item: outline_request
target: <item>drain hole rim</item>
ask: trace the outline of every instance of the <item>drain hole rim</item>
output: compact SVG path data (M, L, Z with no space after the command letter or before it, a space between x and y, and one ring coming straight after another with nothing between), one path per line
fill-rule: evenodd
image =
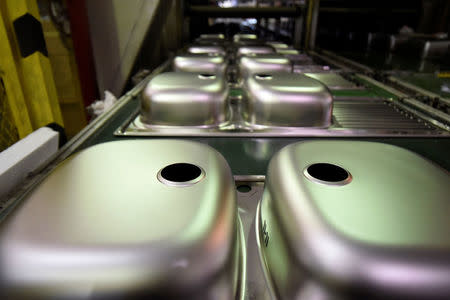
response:
M349 184L353 179L353 177L351 173L346 169L338 164L329 162L316 162L318 163L313 163L306 166L303 170L303 175L309 180L315 183L317 183L330 186L343 186ZM312 175L308 170L311 166L318 165L318 164L322 164L334 166L339 168L346 172L347 176L345 179L337 181L329 181L320 179Z
M264 73L257 73L259 74L255 74L255 78L258 80L270 80L274 77L270 74Z
M158 181L165 185L173 187L187 187L192 186L204 179L206 177L206 173L203 168L198 165L192 163L184 162L175 162L177 163L172 163L164 166L158 171L157 176ZM184 164L193 166L199 169L200 170L200 174L196 177L190 180L186 181L173 181L165 178L162 174L164 170L168 167L176 165L180 165L178 164Z
M216 74L210 73L201 73L197 76L201 79L206 80L211 80L216 79Z

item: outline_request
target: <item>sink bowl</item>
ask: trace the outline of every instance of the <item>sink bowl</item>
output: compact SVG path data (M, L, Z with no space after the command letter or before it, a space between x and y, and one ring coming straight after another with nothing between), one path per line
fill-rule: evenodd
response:
M255 125L272 126L307 127L327 127L331 125L332 111L332 96L326 87L318 81L300 74L288 73L280 73L264 74L262 73L249 76L244 82L245 89L247 92L246 97L248 101L245 117L248 122Z
M207 73L221 74L225 74L227 66L226 57L217 53L197 54L190 53L192 54L177 55L173 60L173 70L177 72Z
M191 45L193 46L189 46L187 50L189 53L198 54L210 54L208 53L216 54L224 56L226 55L226 51L225 51L224 47L215 45Z
M153 125L194 126L217 126L225 121L228 117L228 104L227 100L228 92L228 85L223 76L208 73L202 74L179 72L167 72L156 76L151 80L143 91L141 97L141 120L144 124Z
M275 49L272 47L262 45L264 46L242 46L238 48L236 53L238 58L239 57L244 55L253 54L270 54L275 53Z
M253 74L264 73L285 72L292 72L292 64L289 59L282 55L276 54L268 54L250 55L251 54L240 57L238 64L241 76L243 79Z
M274 155L269 165L264 193L257 217L257 229L260 240L260 252L268 280L280 299L292 299L301 294L306 282L315 281L325 289L332 290L335 299L450 299L450 223L449 212L450 178L449 173L416 154L395 146L379 143L356 141L311 141L291 144Z
M203 144L188 141L166 140L129 140L96 145L74 155L56 167L48 177L27 196L23 203L2 225L0 236L1 299L162 299L238 299L240 279L240 224L237 214L235 189L232 174L225 160L218 152Z

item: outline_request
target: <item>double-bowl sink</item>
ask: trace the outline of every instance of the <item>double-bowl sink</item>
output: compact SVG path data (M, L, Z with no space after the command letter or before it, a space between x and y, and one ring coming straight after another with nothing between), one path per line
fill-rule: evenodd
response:
M257 130L262 127L315 127L322 128L329 127L332 121L332 97L327 87L318 80L310 78L303 74L293 73L293 65L287 55L276 53L276 49L288 49L286 44L272 42L268 44L233 47L239 78L237 85L244 91L244 96L239 102L239 116L233 115L229 97L230 85L227 72L230 60L228 49L223 46L198 44L189 46L186 53L176 56L172 63L172 71L160 74L152 79L142 93L141 100L140 121L143 126L159 126L174 127L187 126L203 128L217 128L227 126ZM236 41L242 41L243 37L237 36Z
M348 141L309 141L288 145L273 156L268 168L264 187L253 221L244 233L241 218L249 215L249 203L239 202L231 170L222 155L205 144L179 140L129 140L99 144L77 153L59 165L33 190L4 222L0 229L0 295L4 299L256 299L263 294L275 299L447 299L450 295L450 221L448 217L449 173L416 154L398 147L379 143ZM262 281L255 282L255 269L261 270Z
M229 94L229 87L225 77L219 74L206 73L168 72L159 75L152 79L143 92L141 102L140 122L149 126L162 125L171 126L218 127L231 124L233 118L230 107ZM318 81L301 74L282 72L269 72L250 75L244 81L245 98L240 100L241 116L234 116L234 119L243 120L247 126L255 128L269 126L329 127L331 123L332 111L332 97L327 87Z
M332 124L333 99L330 90L341 89L355 89L355 84L346 80L338 74L315 64L311 58L304 54L283 54L279 51L296 50L281 42L262 42L253 35L235 35L233 44L225 44L223 36L209 35L203 36L194 44L187 47L185 52L178 55L173 59L171 71L161 74L153 78L142 92L139 117L132 123L141 131L159 129L178 131L179 130L200 129L247 132L284 128L329 128ZM239 96L233 96L237 90L241 91ZM210 43L199 43L204 40ZM213 38L217 43L212 43Z

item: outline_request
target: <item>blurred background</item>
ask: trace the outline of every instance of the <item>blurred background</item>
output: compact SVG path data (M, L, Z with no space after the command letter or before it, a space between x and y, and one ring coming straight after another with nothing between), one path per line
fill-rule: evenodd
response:
M54 122L63 127L69 139L79 132L93 117L87 108L97 99L103 99L105 90L119 98L145 75L186 44L205 33L224 33L228 38L239 32L256 34L266 40L277 40L291 44L298 49L337 55L361 64L383 77L394 75L400 80L444 97L450 97L449 73L450 67L449 35L450 25L450 0L366 0L283 0L223 0L219 1L203 0L151 0L7 0L0 3L2 40L1 61L0 151L38 128ZM26 57L20 50L28 45L32 51Z

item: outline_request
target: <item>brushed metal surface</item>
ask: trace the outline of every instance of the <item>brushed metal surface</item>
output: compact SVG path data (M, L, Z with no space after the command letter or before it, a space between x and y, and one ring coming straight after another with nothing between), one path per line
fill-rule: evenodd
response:
M330 90L345 90L360 89L363 88L356 85L356 84L344 78L340 75L336 73L330 72L326 73L322 72L318 73L303 73L307 76L315 79L321 82L327 86Z
M138 110L113 133L117 136L180 136L229 137L421 137L446 138L450 133L437 129L433 124L419 118L416 112L411 112L398 102L379 99L346 99L338 98L333 100L333 124L327 128L299 127L271 126L263 126L250 124L244 120L245 106L245 100L230 105L230 119L222 125L211 128L203 126L153 126L149 124L144 124L140 119Z
M269 45L274 48L278 50L279 49L285 49L290 48L290 46L284 43L276 41L267 41L266 44Z
M224 47L215 45L192 45L187 48L187 52L195 54L202 54L215 53L222 56L226 55L226 52Z
M217 53L197 54L192 53L188 54L180 55L176 56L173 61L173 70L177 72L207 73L220 74L224 75L226 71L227 67L227 63L225 57Z
M421 53L421 58L434 58L445 57L445 56L450 54L450 41L448 40L445 40L441 41L426 41L423 46L422 55Z
M202 34L198 37L201 39L215 39L224 40L225 38L224 34Z
M244 55L253 54L270 54L275 53L275 49L274 48L270 46L266 46L262 45L263 46L242 46L238 48L236 52L236 56L239 57Z
M297 55L301 53L298 50L290 48L285 48L287 49L276 49L276 53L284 55Z
M336 291L335 297L341 294L354 295L348 299L384 299L392 297L396 299L448 299L450 295L450 223L449 212L450 176L446 171L414 153L395 146L378 143L350 141L311 141L289 145L275 155L269 165L259 219L260 252L266 268L266 273L278 296L283 299L292 299L300 292L305 276L309 274L322 285ZM304 174L308 166L318 163L334 164L345 169L352 177L351 181L337 186L311 180Z
M266 74L271 74L275 72L292 72L292 64L290 60L282 55L278 54L260 54L258 55L246 55L241 57L238 61L238 65L240 73L241 78L245 78L253 74L263 73Z
M233 37L233 41L236 42L238 42L248 40L257 40L257 35L253 34L235 34Z
M326 87L318 81L300 74L288 73L272 73L272 75L255 74L247 78L244 83L248 104L246 111L245 117L248 122L253 124L273 126L308 127L327 127L331 125L332 117L332 96Z
M220 75L188 73L184 72L167 72L156 76L150 81L143 91L141 97L141 120L144 124L161 125L196 126L217 126L226 121L228 117L229 111L227 98L228 94L228 86L224 78Z
M237 217L236 194L230 169L224 158L216 151L206 145L194 142L170 140L136 141L129 140L96 145L70 157L57 167L2 224L0 236L0 270L3 299L77 297L83 295L90 299L96 296L120 296L127 299L139 296L176 297L202 299L238 299L244 288L240 286L242 271L246 268L240 264L243 257L239 224ZM157 173L168 165L181 162L192 164L204 170L204 177L197 182L181 186L166 185L158 180Z

